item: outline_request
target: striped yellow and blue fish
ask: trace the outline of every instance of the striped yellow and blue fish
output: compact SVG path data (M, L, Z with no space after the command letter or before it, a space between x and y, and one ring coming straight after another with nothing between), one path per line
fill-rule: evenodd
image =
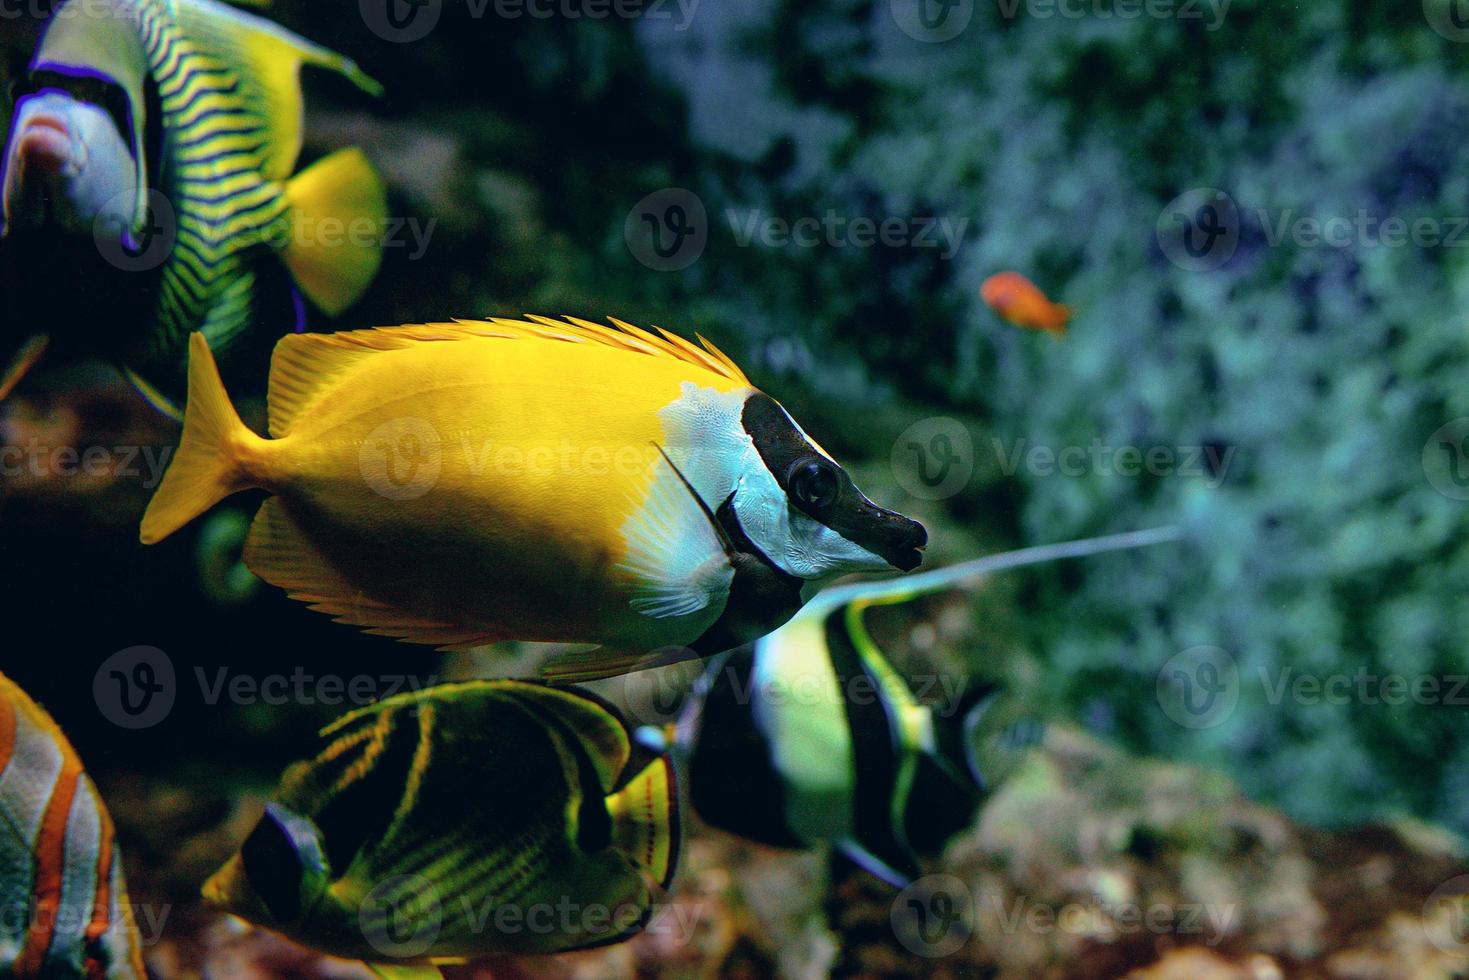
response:
M9 678L0 673L0 908L30 912L24 917L8 914L0 920L0 974L19 980L147 980L110 816L74 749L53 719Z
M971 823L990 774L1025 744L1024 732L1035 723L1004 724L991 707L999 693L991 686L972 686L943 706L921 705L865 628L865 610L964 585L1001 569L1176 540L1174 529L1161 529L1028 549L987 557L903 579L833 588L820 593L788 624L748 648L712 659L674 732L640 731L644 743L660 747L672 736L688 769L689 798L698 815L711 825L778 847L834 846L879 877L901 887L920 874L919 856L937 852L952 835Z
M302 65L338 72L370 94L380 90L353 62L262 19L211 0L68 0L54 12L37 50L11 123L0 186L3 190L10 330L34 329L23 298L45 313L54 345L112 357L164 409L182 381L186 337L201 330L218 352L228 349L257 320L283 321L298 303L290 283L263 256L275 250L298 290L328 314L340 313L363 292L379 268L386 203L383 183L359 150L343 149L295 173L302 142ZM1 398L46 348L37 336L24 344L0 382ZM328 237L328 218L354 233ZM20 337L0 338L13 351Z
M347 714L322 731L316 754L287 768L263 816L235 856L204 885L206 902L324 952L373 962L440 963L467 961L497 953L554 953L619 942L641 930L675 871L679 847L678 803L672 764L666 756L636 755L627 725L612 709L587 694L519 681L476 681L408 693Z
M193 338L185 429L177 455L142 520L141 541L158 542L228 495L255 486L270 492L245 543L245 562L258 576L341 621L414 642L461 648L510 639L603 645L598 650L573 652L544 669L547 676L567 681L607 676L669 660L711 655L759 638L792 617L814 585L851 572L909 570L919 565L927 534L920 524L872 503L772 397L755 388L733 361L713 347L633 327L533 318L287 336L276 347L269 385L269 440L242 425L226 394L203 336Z

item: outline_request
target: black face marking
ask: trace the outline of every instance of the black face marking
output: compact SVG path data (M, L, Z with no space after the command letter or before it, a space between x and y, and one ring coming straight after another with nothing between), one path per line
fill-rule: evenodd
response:
M923 525L872 503L856 488L846 471L813 448L777 402L759 391L746 399L741 421L766 466L794 508L906 572L921 564L920 550L928 540Z
M251 887L278 924L286 925L299 921L303 912L300 890L304 871L294 831L283 814L269 807L240 849L244 871Z
M751 541L740 524L733 506L734 492L721 505L715 515L716 522L733 547L730 560L735 573L724 610L718 619L689 646L700 655L721 653L762 637L787 622L800 609L802 580L783 572Z

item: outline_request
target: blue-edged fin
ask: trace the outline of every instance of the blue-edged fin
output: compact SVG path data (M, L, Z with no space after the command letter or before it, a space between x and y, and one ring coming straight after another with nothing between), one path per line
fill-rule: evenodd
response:
M290 179L286 185L292 231L281 256L296 284L309 299L329 315L337 315L357 301L375 277L381 264L387 217L386 189L380 176L360 150L350 147L326 156Z
M672 760L666 755L655 759L624 785L621 790L606 799L611 823L611 843L664 889L669 888L676 870L681 844L681 829L676 772Z
M372 964L368 963L366 967L380 980L442 980L443 976L442 971L432 966L415 966Z
M166 417L181 424L184 418L184 412L175 402L135 370L124 365L119 365L119 370L138 393L151 407Z
M442 980L443 976L442 971L432 966L415 966L374 964L368 963L366 967L380 980Z
M49 335L41 334L28 338L17 350L0 376L0 402L5 399L43 356L49 344Z
M672 618L693 614L726 600L735 572L713 518L672 462L660 452L646 496L621 528L627 544L627 556L617 567L632 576L636 583L630 605L635 611L653 618Z
M544 680L556 685L591 682L646 669L652 669L698 658L699 654L691 649L682 647L664 648L650 653L641 651L628 652L605 647L565 651L549 658L539 667L539 673Z

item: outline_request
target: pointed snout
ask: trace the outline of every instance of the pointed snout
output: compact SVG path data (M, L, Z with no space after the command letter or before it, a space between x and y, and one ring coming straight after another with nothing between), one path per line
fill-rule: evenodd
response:
M905 572L918 568L922 561L922 551L928 540L928 535L923 525L902 515L866 501L861 518L866 531L862 545L898 569Z

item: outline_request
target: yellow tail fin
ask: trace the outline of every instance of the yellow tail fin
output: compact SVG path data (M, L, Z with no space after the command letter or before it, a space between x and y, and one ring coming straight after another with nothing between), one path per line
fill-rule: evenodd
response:
M286 196L293 208L291 238L281 255L296 283L312 301L330 315L337 315L353 304L370 285L380 266L387 219L386 189L379 174L359 149L349 148L335 152L313 164L286 182Z
M154 544L173 533L225 497L251 485L240 468L237 455L241 446L251 441L263 442L244 425L230 402L206 339L196 331L190 339L187 399L182 440L162 482L146 510L141 527L140 540L145 544Z
M680 847L681 830L676 777L672 760L666 755L655 759L619 791L608 797L608 807L612 822L612 844L658 881L663 888L668 888L676 870Z

